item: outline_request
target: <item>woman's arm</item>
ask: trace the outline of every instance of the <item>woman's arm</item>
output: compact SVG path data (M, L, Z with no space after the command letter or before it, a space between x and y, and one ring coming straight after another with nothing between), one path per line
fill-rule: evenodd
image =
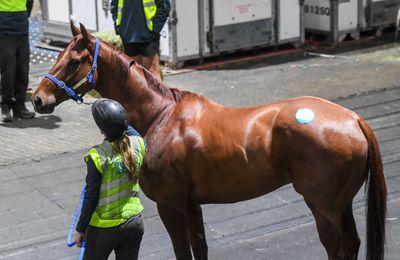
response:
M90 157L87 161L87 166L86 187L86 191L84 197L83 205L79 220L76 227L76 232L84 233L91 219L93 213L98 203L99 196L102 176L96 167L92 159Z
M142 137L141 136L137 131L138 130L134 129L130 124L127 129L127 134L130 136L138 136Z

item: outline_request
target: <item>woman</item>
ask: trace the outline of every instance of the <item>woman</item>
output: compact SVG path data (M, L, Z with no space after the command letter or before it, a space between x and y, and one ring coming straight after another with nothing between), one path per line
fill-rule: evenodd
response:
M141 214L143 207L138 196L139 190L138 179L145 152L145 142L134 129L128 126L128 121L125 109L116 101L108 99L99 99L92 105L92 114L97 125L105 137L104 142L90 149L85 158L87 166L86 187L82 210L76 229L75 240L78 247L82 246L82 241L86 241L85 259L107 259L114 249L117 260L132 259L137 259L140 245L144 231L143 220Z

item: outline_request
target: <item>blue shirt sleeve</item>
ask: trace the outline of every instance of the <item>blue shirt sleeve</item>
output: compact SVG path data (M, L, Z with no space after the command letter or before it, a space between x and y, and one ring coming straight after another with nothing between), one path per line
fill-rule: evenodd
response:
M132 126L128 126L127 132L129 136L138 136L142 137L141 136L137 131L138 130L135 130Z
M91 219L92 215L96 208L98 203L101 183L102 175L97 169L92 159L88 159L87 164L86 188L84 196L83 204L82 209L79 220L76 227L76 231L81 232L79 233L84 233Z
M144 138L140 135L141 134L136 131L138 130L135 130L132 126L128 126L127 132L129 136L138 136L142 138ZM145 146L146 150L147 149L147 145L146 140L143 139Z

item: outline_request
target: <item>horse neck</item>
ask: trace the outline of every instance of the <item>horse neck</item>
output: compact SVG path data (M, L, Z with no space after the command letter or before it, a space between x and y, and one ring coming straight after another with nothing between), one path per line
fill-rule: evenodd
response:
M157 117L161 115L165 108L170 105L171 101L165 99L150 89L144 76L139 66L135 65L130 66L130 59L128 59L121 54L116 53L107 46L100 52L98 64L98 77L96 89L103 97L116 100L124 106L128 113L129 120L133 127L138 130L141 135L145 135L153 122L155 122Z

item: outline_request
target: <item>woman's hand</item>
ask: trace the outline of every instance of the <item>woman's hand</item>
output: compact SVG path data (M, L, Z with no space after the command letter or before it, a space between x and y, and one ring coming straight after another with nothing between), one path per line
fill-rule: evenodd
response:
M82 248L82 243L85 239L85 235L84 233L76 232L74 236L74 240L76 244L76 246L80 248L81 246Z

